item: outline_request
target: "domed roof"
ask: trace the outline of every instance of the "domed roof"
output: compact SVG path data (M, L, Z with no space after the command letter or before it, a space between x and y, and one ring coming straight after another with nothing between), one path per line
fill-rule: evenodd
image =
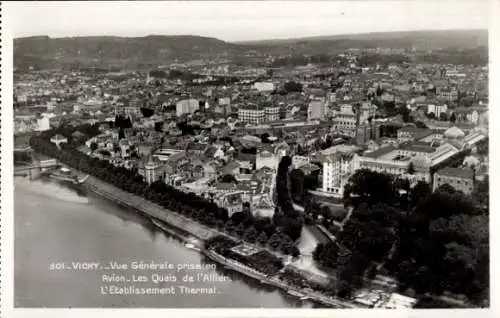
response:
M246 135L242 137L241 136L240 141L247 142L261 143L261 139L255 136L250 135Z
M476 157L471 155L469 156L468 156L464 159L463 164L467 166L476 166L480 165L480 160Z
M411 161L413 164L415 168L427 168L431 166L431 161L428 157L421 155L417 155L411 159Z
M465 134L462 130L455 126L449 128L444 134L445 137L450 138L461 138L465 136Z

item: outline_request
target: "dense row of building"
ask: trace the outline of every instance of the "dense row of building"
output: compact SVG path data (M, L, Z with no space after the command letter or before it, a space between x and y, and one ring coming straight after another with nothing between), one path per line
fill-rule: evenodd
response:
M130 72L106 74L66 73L61 71L37 72L16 76L15 99L15 133L19 134L40 131L66 124L101 123L102 134L90 140L80 149L83 153L109 161L118 166L137 168L149 184L160 179L171 185L212 198L233 213L242 209L243 202L249 202L256 213L270 215L274 212L273 191L278 161L285 155L292 157L293 167L306 173L317 172L319 191L332 196L342 197L345 185L354 172L363 168L409 178L412 183L422 180L431 183L434 188L446 183L467 193L472 191L475 178L487 173L488 157L477 153L477 144L486 142L488 130L487 68L481 67L426 64L404 65L392 64L359 67L356 53L348 52L338 56L348 61L347 66L338 67L311 65L277 69L266 80L262 69L240 69L241 80L230 84L214 85L214 72L228 74L228 65L196 67L201 76L194 81L156 77L150 73ZM124 129L122 137L112 124L118 114L131 119L132 127ZM423 122L423 126L402 120L401 116L387 113L389 107L405 108L414 121ZM188 134L179 127L180 121L196 129L196 134ZM447 167L452 160L460 160L459 166ZM296 90L285 91L291 82ZM189 66L174 66L188 71ZM146 116L145 109L155 114ZM266 141L260 137L267 133Z

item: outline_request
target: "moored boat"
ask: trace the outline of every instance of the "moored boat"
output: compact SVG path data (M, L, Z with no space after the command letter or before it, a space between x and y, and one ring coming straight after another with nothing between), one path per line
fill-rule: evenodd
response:
M305 295L299 292L293 290L289 290L288 293L289 294L293 296L300 297L302 299L303 297L307 297Z

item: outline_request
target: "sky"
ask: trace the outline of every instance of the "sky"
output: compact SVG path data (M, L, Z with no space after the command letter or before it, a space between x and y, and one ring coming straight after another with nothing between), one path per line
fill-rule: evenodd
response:
M258 1L254 2L210 1L190 1L184 2L164 1L148 2L138 1L116 2L70 2L4 2L2 12L7 15L14 37L45 35L53 37L105 35L126 36L169 35L194 35L214 37L227 41L245 41L359 33L439 29L488 29L488 0L352 0L350 1Z

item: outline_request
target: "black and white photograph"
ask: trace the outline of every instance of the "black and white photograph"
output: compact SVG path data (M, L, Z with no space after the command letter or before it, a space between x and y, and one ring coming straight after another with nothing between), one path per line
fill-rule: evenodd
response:
M9 109L11 127L1 140L12 139L12 149L0 155L12 157L12 168L2 166L2 174L11 174L12 211L2 211L2 219L11 218L10 238L13 247L9 289L2 278L2 296L9 292L13 309L55 308L302 309L358 309L490 309L489 95L490 67L490 2L481 0L433 1L427 0L357 1L130 1L2 2L2 24L8 21L12 59L9 72L1 76L13 78L9 104L2 103L2 114ZM10 186L2 181L2 193Z

